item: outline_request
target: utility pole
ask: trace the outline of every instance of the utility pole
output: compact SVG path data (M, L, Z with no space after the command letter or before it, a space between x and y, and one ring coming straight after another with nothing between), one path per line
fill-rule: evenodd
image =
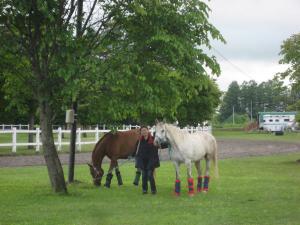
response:
M235 113L234 106L233 107L233 124L235 124L234 113Z
M251 101L251 123L253 119L252 110L252 99Z
M74 123L72 124L70 141L70 145L69 162L69 167L68 182L70 183L74 182L74 173L75 155L76 141L77 121L77 116L78 100L76 95L74 99L72 99L72 108L74 112ZM78 0L77 11L77 19L76 34L76 38L78 38L82 35L81 31L82 29L83 9L83 0Z

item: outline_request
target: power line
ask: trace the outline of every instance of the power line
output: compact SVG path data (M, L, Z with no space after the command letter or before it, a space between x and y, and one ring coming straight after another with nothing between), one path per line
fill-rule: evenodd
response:
M211 48L222 58L230 64L238 71L252 80L256 80L254 78L240 68L236 65L233 63L228 59L219 51L213 47Z

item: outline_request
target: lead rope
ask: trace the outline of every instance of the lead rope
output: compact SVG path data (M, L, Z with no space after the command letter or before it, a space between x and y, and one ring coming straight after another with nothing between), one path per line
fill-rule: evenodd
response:
M139 140L136 151L136 154L134 155L137 155L139 150L140 142L142 141Z

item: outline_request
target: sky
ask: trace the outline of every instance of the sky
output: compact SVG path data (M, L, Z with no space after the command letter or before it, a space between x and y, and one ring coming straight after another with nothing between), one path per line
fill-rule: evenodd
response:
M300 32L300 0L210 0L212 1L205 0L211 10L209 21L221 32L227 43L225 44L213 41L211 53L216 56L221 67L222 73L217 79L217 83L222 91L226 91L229 85L232 81L236 81L240 84L244 81L254 80L258 83L272 79L276 73L284 71L289 66L279 64L280 56L279 54L281 43L292 35Z

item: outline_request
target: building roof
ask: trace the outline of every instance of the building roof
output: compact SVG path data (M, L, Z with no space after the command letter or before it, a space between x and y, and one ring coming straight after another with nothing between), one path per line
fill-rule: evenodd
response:
M296 111L292 111L290 112L258 112L259 118L259 122L260 124L263 120L263 116L266 115L296 115L297 113Z
M293 111L289 112L259 112L257 113L261 116L266 115L295 115L298 113L296 111Z

